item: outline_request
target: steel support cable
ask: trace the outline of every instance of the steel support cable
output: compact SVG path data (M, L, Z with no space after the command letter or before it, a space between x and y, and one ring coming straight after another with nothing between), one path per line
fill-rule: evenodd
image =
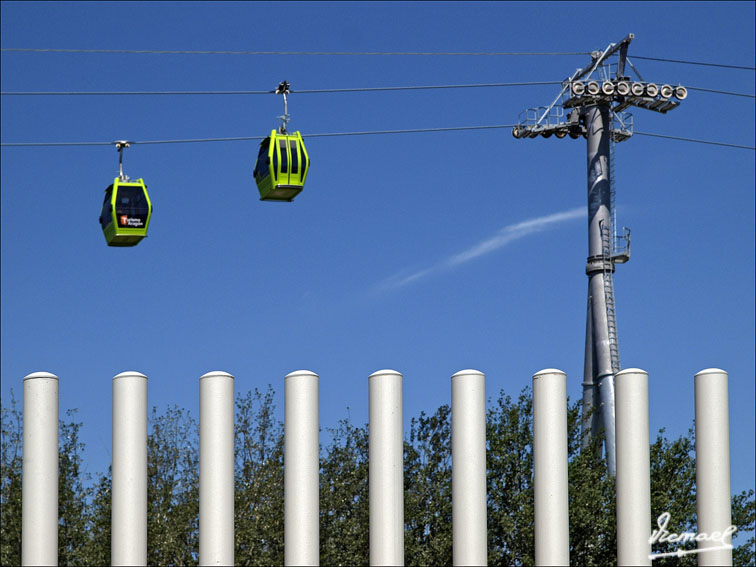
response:
M355 136L395 134L428 133L485 130L513 128L516 124L506 125L489 125L434 128L386 130L372 131L344 132L304 134L304 138ZM128 141L134 145L194 143L249 141L260 141L266 136L254 136L252 137L235 137L190 139ZM112 146L114 142L0 142L1 147L45 147L78 146ZM756 150L756 147L720 142L682 137L641 132L636 131L633 135L638 135L727 147L751 150Z
M252 51L192 50L140 50L118 49L63 49L41 48L2 48L0 51L6 52L90 54L159 54L204 55L284 55L345 56L562 56L591 55L591 51L557 52L393 52L371 51L356 52L342 51ZM756 67L660 58L634 55L634 59L693 65L717 67L744 70L756 71Z
M494 129L501 129L514 128L514 124L504 125L464 126L458 127L413 129L370 131L303 134L303 138L350 136L369 135L438 132ZM128 141L133 145L188 143L219 142L250 141L260 141L266 136L255 136L253 137L236 137L166 140ZM19 143L0 143L0 146L17 147L50 146L86 146L113 145L113 142L29 142Z
M485 83L471 84L435 85L345 88L289 90L293 94L327 94L338 93L402 91L475 88L486 88L553 85L561 85L565 81L533 81L531 82ZM8 91L0 92L4 96L117 96L170 95L260 95L275 94L273 90L265 91ZM700 87L686 86L687 90L751 98L756 98L754 94L734 92Z
M735 96L745 97L750 98L756 98L756 95L752 94L718 90L698 87L686 87L687 89L693 91L697 91L728 95Z
M635 131L632 135L637 135L661 138L666 139L699 143L720 146L742 149L752 150L756 150L756 146L750 146L705 140L674 136L649 133Z
M556 56L591 55L589 51L583 52L394 52L372 51L353 52L347 51L230 51L208 50L204 51L192 50L140 50L118 49L59 49L37 48L2 48L0 51L36 53L73 53L96 54L159 54L204 55L287 55L342 56Z
M537 82L486 83L474 84L434 85L408 86L378 87L337 88L333 89L314 89L290 90L290 94L314 94L360 92L373 92L419 90L477 88L529 86L554 85L562 84L562 81L541 81ZM273 90L266 91L18 91L0 92L0 95L52 95L56 96L83 95L99 96L104 95L256 95L275 94Z
M684 64L703 66L707 66L725 68L744 70L756 71L756 67L734 65L715 63L699 62L661 58L647 57L634 55L633 59L647 60L654 61Z

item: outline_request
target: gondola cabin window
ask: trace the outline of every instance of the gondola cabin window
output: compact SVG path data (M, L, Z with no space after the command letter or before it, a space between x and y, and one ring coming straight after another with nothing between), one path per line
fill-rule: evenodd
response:
M106 189L103 205L101 212L100 219L100 223L103 230L112 223L113 218L112 211L112 185Z
M283 175L288 173L288 159L287 144L285 138L279 141L280 154L281 158L281 167L280 171Z
M265 178L269 173L269 160L268 153L270 140L267 137L261 144L255 169L254 174L255 178Z
M145 226L149 212L149 206L141 186L121 185L118 189L116 204L116 216L119 226L123 227L138 228L142 228Z
M297 174L299 170L298 167L299 159L297 147L297 144L295 140L289 140L289 145L292 163L292 167L291 172L293 174Z

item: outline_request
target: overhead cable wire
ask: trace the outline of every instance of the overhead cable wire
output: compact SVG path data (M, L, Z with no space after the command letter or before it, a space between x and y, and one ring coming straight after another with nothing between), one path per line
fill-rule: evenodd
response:
M483 83L475 84L431 85L408 86L370 87L290 90L290 94L308 94L397 91L445 89L476 88L558 85L563 81L539 81L534 82ZM31 96L42 95L65 96L72 95L76 96L83 95L99 96L104 95L232 95L255 95L274 94L275 90L265 91L26 91L0 92L0 95L27 95Z
M7 96L153 96L169 95L173 96L192 95L215 95L219 96L234 95L239 96L275 94L274 89L264 91L2 91L0 95ZM368 92L380 92L447 89L478 88L492 88L530 86L561 85L564 81L533 81L527 82L491 83L438 85L400 86L378 87L364 87L346 88L290 90L290 94L322 94ZM698 87L685 86L689 90L749 98L756 98L755 94L743 93Z
M632 135L639 135L674 140L691 142L705 144L751 150L756 150L756 146L749 146L719 142L675 136L657 134L635 131Z
M305 134L302 138L333 137L419 133L429 133L500 129L513 128L516 124L507 125L488 125L413 129L380 130L374 131L340 132ZM217 142L256 141L263 140L265 136L246 137L205 138L193 139L157 140L128 141L133 145L169 144ZM99 146L114 145L115 142L0 142L1 147L40 147L83 146ZM742 149L756 150L756 147L720 142L635 131L634 135L646 136Z
M715 67L745 70L756 71L756 67L748 66L743 66L717 63L699 62L661 58L648 57L633 55L633 59L647 60L673 63L694 65Z
M123 49L64 49L42 48L1 48L3 52L92 54L131 54L228 55L292 55L303 56L307 55L318 56L562 56L591 55L591 51L553 52L420 52L398 51L244 51L218 50L145 50ZM633 55L634 59L693 65L756 71L756 67L716 63L692 61Z
M756 95L752 94L735 92L710 89L698 87L685 87L689 90L713 93L751 98L756 98Z
M260 51L188 50L143 50L121 49L59 49L37 48L2 48L0 51L15 52L54 53L120 54L170 54L193 55L300 55L329 56L557 56L590 55L590 52L422 52L392 51Z
M457 127L412 129L350 132L303 134L303 138L350 136L363 135L396 134L436 132L495 129L503 129L515 127L513 124L504 125L465 126ZM187 143L220 142L249 141L260 141L266 136L255 136L253 137L235 137L165 140L128 141L133 145ZM50 146L84 146L113 145L114 142L22 142L18 143L0 143L0 146L17 147Z

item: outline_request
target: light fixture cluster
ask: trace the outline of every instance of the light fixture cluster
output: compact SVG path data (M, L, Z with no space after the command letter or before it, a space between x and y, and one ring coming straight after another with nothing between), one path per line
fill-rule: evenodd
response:
M688 92L684 86L680 85L675 86L664 84L660 86L652 82L642 82L623 80L609 80L601 82L595 80L587 81L573 81L570 85L570 91L574 97L598 97L602 96L611 97L619 96L624 97L628 96L667 99L674 98L681 101L687 98Z

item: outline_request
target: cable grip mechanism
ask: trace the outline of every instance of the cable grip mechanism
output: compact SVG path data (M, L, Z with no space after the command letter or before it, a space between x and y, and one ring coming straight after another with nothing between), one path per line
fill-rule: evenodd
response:
M130 178L123 173L123 167L122 163L123 159L123 149L130 147L130 142L125 140L121 140L114 142L116 148L119 153L119 179L122 181L128 181Z
M290 83L287 81L282 81L276 89L275 94L283 94L284 112L283 116L279 116L282 122L279 128L279 132L282 134L287 134L287 125L290 120L290 115L288 114L288 110L287 95L290 94Z

